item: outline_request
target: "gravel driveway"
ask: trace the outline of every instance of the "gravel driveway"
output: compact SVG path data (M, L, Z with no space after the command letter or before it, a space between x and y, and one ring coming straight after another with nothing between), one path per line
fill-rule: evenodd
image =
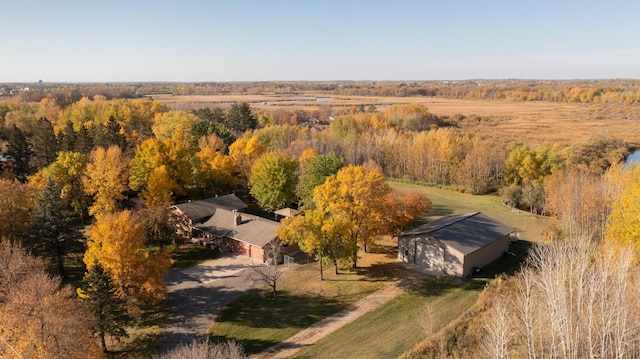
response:
M243 255L232 253L226 253L222 257L207 261L180 271L172 269L166 277L168 310L168 318L162 345L161 352L172 349L183 343L189 343L196 338L203 338L219 310L254 286L254 282L247 278L248 265L252 261Z

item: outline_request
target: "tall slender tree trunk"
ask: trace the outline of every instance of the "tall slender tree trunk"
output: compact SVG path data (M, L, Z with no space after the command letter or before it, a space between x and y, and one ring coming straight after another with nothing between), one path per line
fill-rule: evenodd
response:
M324 280L323 273L323 258L322 254L323 252L321 250L319 258L320 270L320 276L322 282Z
M64 261L62 251L60 247L60 244L57 240L54 246L54 254L56 258L57 263L59 272L61 278L65 278Z
M99 334L101 345L102 351L103 353L107 353L107 350L105 338L105 334L103 330L101 329Z

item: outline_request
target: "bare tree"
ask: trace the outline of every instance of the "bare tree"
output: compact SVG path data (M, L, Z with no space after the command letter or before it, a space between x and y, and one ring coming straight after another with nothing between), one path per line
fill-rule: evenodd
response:
M515 278L509 307L498 301L490 310L491 316L485 327L484 349L489 357L499 357L511 354L521 357L532 358L544 357L557 358L606 358L639 357L640 338L636 334L640 328L640 302L638 298L640 268L636 265L631 247L596 246L589 234L579 239L557 240L547 245L536 245L531 252L529 261Z
M500 359L509 358L509 349L513 337L511 321L510 315L503 299L498 299L494 304L489 313L489 318L485 321L484 326L486 334L482 343L484 351L487 357L490 358Z
M155 359L218 359L222 358L229 359L243 359L247 357L242 346L234 341L229 341L216 344L209 341L199 340L194 340L192 343L181 345L174 349L159 356L155 357Z
M276 298L278 280L284 273L284 268L278 264L282 262L282 253L283 243L276 239L263 248L263 253L264 263L256 263L251 265L252 273L258 274L258 280L264 283L272 289L273 297Z

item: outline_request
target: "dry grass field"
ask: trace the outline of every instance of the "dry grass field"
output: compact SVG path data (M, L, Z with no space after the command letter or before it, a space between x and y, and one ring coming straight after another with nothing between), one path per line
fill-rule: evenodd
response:
M482 121L468 121L463 129L469 132L500 136L509 140L520 141L530 144L538 144L544 141L569 144L580 142L592 136L608 136L618 138L634 144L640 143L640 106L539 102L524 102L433 98L429 97L385 97L363 96L336 96L320 93L303 93L294 95L226 95L192 96L153 95L153 99L164 103L173 108L180 109L225 106L237 101L249 102L252 107L265 110L289 107L307 108L329 106L335 109L341 109L362 105L374 105L381 111L392 105L408 103L419 103L428 107L431 113L450 116L460 114L469 117L473 115L484 117Z

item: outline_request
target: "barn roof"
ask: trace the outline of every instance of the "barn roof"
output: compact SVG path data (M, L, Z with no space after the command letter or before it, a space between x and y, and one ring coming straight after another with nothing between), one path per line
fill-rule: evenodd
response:
M248 206L234 194L228 194L226 195L218 196L202 200L188 202L174 205L174 207L181 211L190 219L194 222L202 222L215 213L217 207L228 210L236 210L245 208Z
M280 223L260 217L252 216L242 213L238 213L241 217L240 223L235 226L235 218L236 214L232 211L224 209L218 209L207 221L194 227L200 230L211 234L217 237L229 237L261 248L265 245L277 238L276 230L280 227Z
M447 216L402 233L398 236L408 236L413 235L428 234L465 255L470 253L491 243L514 231L514 229L499 222L479 212L463 214Z

